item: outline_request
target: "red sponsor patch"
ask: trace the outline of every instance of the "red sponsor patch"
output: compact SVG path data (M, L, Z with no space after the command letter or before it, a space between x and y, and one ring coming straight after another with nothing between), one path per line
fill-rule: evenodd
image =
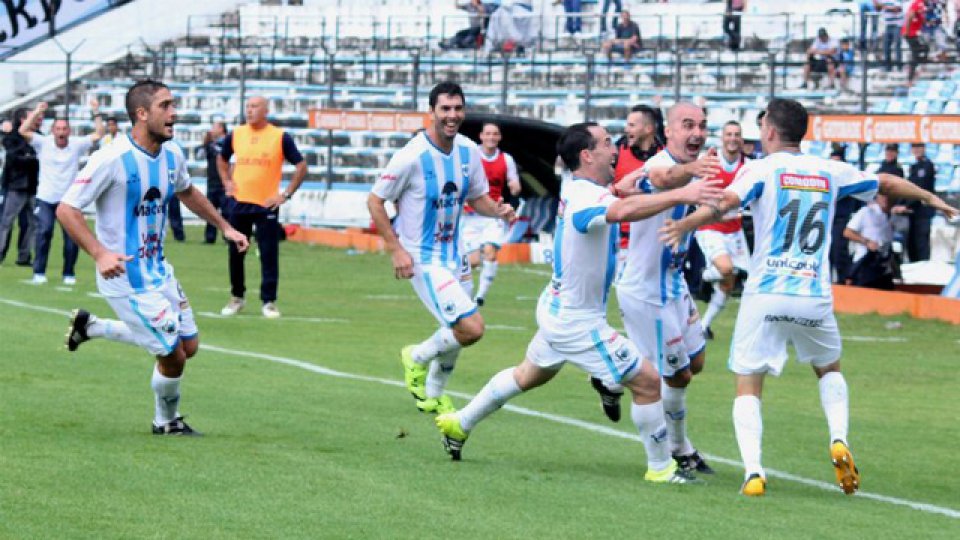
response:
M398 180L398 176L397 176L393 174L385 174L387 173L380 175L380 179L384 181L394 181Z
M780 175L780 188L787 189L807 191L828 192L830 191L829 179L823 176L795 174L789 173L784 173Z
M85 178L79 177L74 180L74 184L79 184L81 185L88 184L92 183L92 178Z
M438 292L443 290L450 285L456 283L456 280L450 280L438 286Z
M666 346L673 346L679 344L682 340L682 336L678 336L678 337L671 339L666 342Z

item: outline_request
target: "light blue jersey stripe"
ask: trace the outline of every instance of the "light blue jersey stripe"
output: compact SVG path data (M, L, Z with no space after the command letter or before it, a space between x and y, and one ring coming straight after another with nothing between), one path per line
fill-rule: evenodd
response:
M456 219L454 225L453 247L454 249L454 258L459 264L460 252L460 245L459 241L460 225L462 215L463 207L470 190L470 176L469 171L470 155L469 148L461 146L459 152L463 179L461 193L458 206L456 210Z
M617 253L619 242L619 223L614 223L609 226L608 238L608 254L603 293L603 304L607 304L610 288L616 273L616 267Z
M172 344L167 342L163 337L153 326L146 317L140 310L133 297L129 297L128 300L134 312L140 320L145 328L147 328L158 341L162 345L166 348L165 354L170 354L176 347L180 337L177 337Z
M148 247L154 243L150 240L156 239L156 250L161 245L164 231L163 226L165 222L161 216L166 213L167 207L167 197L162 197L154 203L162 207L155 212L149 210L146 217L147 225L147 241L143 242L144 247ZM162 284L162 279L157 269L159 251L145 254L146 274L145 278L153 288ZM162 193L160 181L160 160L149 160L147 163L149 175L149 189L155 189Z
M139 255L140 240L139 219L137 215L142 193L141 180L135 157L132 150L123 154L122 160L126 175L126 213L125 236L125 254L133 259L125 263L126 275L132 289L136 292L141 292L145 290Z
M616 368L616 366L603 341L601 338L598 330L591 330L591 337L594 343L594 347L597 349L613 378L614 382L620 383L622 375Z
M841 187L838 191L838 199L846 197L854 194L868 192L874 192L878 190L879 186L879 182L876 180L870 179L872 180L866 180L845 186Z
M562 249L565 226L565 221L563 217L558 216L556 220L556 224L555 228L556 232L554 239L553 268L554 277L558 280L562 278Z
M663 324L662 320L658 318L655 322L655 328L657 347L657 360L656 358L658 373L663 373L663 364L664 356L663 351L664 347L663 332Z
M437 206L440 200L436 171L434 165L433 160L429 151L425 151L420 156L425 188L425 192L422 229L421 236L421 264L430 264L433 254L437 220Z

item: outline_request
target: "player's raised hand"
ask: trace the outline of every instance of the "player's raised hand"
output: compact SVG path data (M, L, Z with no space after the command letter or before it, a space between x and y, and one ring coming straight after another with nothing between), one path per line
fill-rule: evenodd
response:
M409 253L403 248L398 246L392 253L392 261L395 271L395 275L396 279L409 279L413 277L413 260Z
M721 166L716 147L711 147L707 152L694 163L694 176L704 179L712 178L719 174Z
M37 105L35 109L36 113L42 115L48 109L48 105L46 102L42 101L37 104Z
M683 187L678 190L678 194L683 198L683 202L687 204L706 205L714 206L719 203L723 195L723 190L720 186L722 181L716 177L697 182L692 182Z
M658 230L661 242L675 251L680 244L686 231L679 226L679 222L667 219L663 226Z
M132 256L121 255L110 251L105 251L96 258L96 264L98 273L105 279L110 279L122 276L125 272L125 263L134 260Z
M246 235L231 227L229 227L223 231L224 238L228 241L233 242L236 246L239 252L245 252L249 246L249 240Z
M97 97L91 97L88 103L91 110L95 113L100 110L99 109L99 101L95 98Z

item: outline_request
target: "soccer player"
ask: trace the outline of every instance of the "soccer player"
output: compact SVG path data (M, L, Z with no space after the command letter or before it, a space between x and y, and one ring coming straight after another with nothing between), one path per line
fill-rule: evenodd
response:
M460 220L464 202L469 202L478 214L510 221L515 217L512 207L492 199L488 194L488 185L477 146L458 132L465 117L465 98L460 85L444 81L432 88L429 98L431 124L412 139L393 156L370 192L368 206L371 216L391 255L396 279L410 279L415 292L441 327L422 343L405 347L400 352L405 381L418 409L425 412L444 412L453 410L452 401L443 391L462 348L476 343L484 334L484 322L471 295L472 285L469 264L461 251ZM384 207L387 200L397 202L398 215L392 225Z
M197 435L179 413L180 383L187 359L195 355L199 346L198 333L192 310L163 252L167 203L175 195L197 215L217 225L227 239L236 243L239 250L246 250L247 237L229 226L200 192L191 185L184 157L178 145L171 141L176 114L173 96L165 84L157 81L138 81L126 93L125 106L133 125L132 131L93 155L68 190L57 209L57 217L79 246L96 261L98 288L120 320L101 319L82 309L74 310L66 338L67 349L73 351L92 337L138 345L157 357L151 383L156 399L152 433L160 435ZM96 211L96 236L90 231L80 209L94 204Z
M859 488L859 474L848 446L848 389L840 369L841 341L833 311L829 260L830 232L837 201L849 195L868 202L878 190L888 196L916 199L950 217L959 213L934 195L895 175L863 173L849 164L801 154L798 147L808 127L808 113L796 100L772 99L761 124L761 138L769 157L746 163L717 206L702 207L688 217L664 225L660 237L670 245L680 244L687 232L722 217L739 206L750 206L754 218L755 246L734 333L729 365L736 377L736 398L732 407L735 431L745 469L745 480L741 490L744 495L757 496L765 494L765 474L761 464L761 392L766 374L779 375L787 359L786 343L793 343L799 362L810 363L819 381L820 397L829 430L829 450L837 480L844 492L850 494Z
M684 241L682 249L676 253L658 240L658 230L668 218L678 219L688 212L688 204L677 204L662 209L656 216L631 224L625 267L617 287L617 296L627 333L645 357L652 359L663 380L661 389L671 451L681 468L710 474L712 470L686 436L686 389L693 375L701 371L705 362L705 344L697 310L691 298L681 271L689 238ZM618 191L652 193L674 189L687 185L695 178L713 178L719 169L719 161L712 150L700 157L707 131L705 115L701 108L689 102L677 102L667 113L667 146L644 164L639 181L633 184L628 175L618 186ZM623 390L591 382L600 395L608 416L612 419L619 414L618 394Z
M470 206L465 206L462 224L465 250L468 255L471 268L475 268L483 262L475 300L478 306L482 306L486 295L496 276L498 267L497 256L506 231L502 220L476 215ZM511 155L498 149L502 137L499 125L490 121L483 125L480 135L481 143L480 148L483 168L489 184L489 195L492 200L500 203L505 186L515 198L522 191L516 164Z
M737 270L745 272L749 264L749 253L740 218L738 213L733 213L723 221L701 227L695 234L696 240L709 264L703 273L703 280L712 283L713 291L702 324L705 339L713 339L714 336L710 326L715 317L724 309L728 295L733 290L737 277ZM729 185L746 160L743 150L742 128L737 121L729 121L722 128L722 152L720 152L721 168L717 175L723 188Z
M446 450L455 461L460 459L463 444L477 424L515 396L550 381L567 361L608 385L621 385L630 389L633 397L631 417L641 436L648 458L646 480L659 483L686 483L695 479L691 474L681 470L671 457L660 394L660 379L655 368L631 341L614 330L606 320L606 302L614 275L619 222L644 219L679 204L714 201L720 190L712 183L704 182L661 193L617 199L608 188L613 179L614 146L605 129L592 122L571 125L561 136L557 144L558 152L573 177L562 185L556 227L553 273L539 300L536 315L539 328L528 347L525 358L518 366L499 371L461 411L439 415L436 419Z

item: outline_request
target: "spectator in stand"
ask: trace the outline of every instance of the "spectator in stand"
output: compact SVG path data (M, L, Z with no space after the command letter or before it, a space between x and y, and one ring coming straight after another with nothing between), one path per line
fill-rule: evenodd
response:
M119 130L118 123L116 117L111 116L106 119L106 133L100 141L100 147L103 148L113 143L122 134Z
M0 187L4 192L3 212L0 216L0 263L4 260L14 221L18 220L20 227L20 235L18 243L18 256L16 262L17 266L31 266L31 254L36 225L34 213L35 198L38 184L39 162L35 150L21 134L20 129L26 123L29 112L26 108L15 112L11 132L5 135L2 142L5 153L5 160ZM38 116L28 125L31 131L38 131L42 118Z
M900 0L877 0L876 4L881 16L884 26L883 48L884 54L884 63L885 69L888 73L893 71L894 63L894 53L895 51L896 69L898 70L902 69L902 55L901 32L903 24L903 12Z
M890 218L891 206L888 198L882 194L878 194L875 199L860 209L852 216L843 232L843 238L856 244L852 260L853 264L847 283L857 286L887 290L893 290L894 286L893 280L897 271L895 259L892 248L893 236L893 229Z
M444 49L466 49L477 48L479 42L479 38L485 28L487 20L485 7L481 0L470 0L467 2L456 2L457 8L465 11L469 14L468 21L469 27L459 31L452 37L448 40L440 42L439 46Z
M930 231L934 210L915 201L905 202L899 203L906 205L909 212L909 229L907 237L907 254L910 262L916 262L929 260L930 254ZM912 152L916 159L915 163L909 166L908 181L929 192L934 193L936 169L933 163L926 156L924 143L913 143Z
M876 15L877 7L877 0L858 0L860 8L860 35L859 48L864 51L873 49L876 40L878 28L878 19Z
M840 39L840 49L836 55L837 74L840 80L840 87L845 91L849 91L848 84L849 77L855 70L855 53L851 45L851 41L847 38Z
M817 37L807 51L808 58L804 68L804 86L807 86L811 78L811 73L826 73L828 77L828 88L833 88L836 75L836 57L839 51L839 46L837 41L830 37L826 29L821 27L818 31Z
M844 235L844 231L853 214L859 209L860 203L853 197L845 197L836 202L835 213L831 234L832 239L829 256L830 263L836 272L836 283L844 284L849 276L852 266L852 261L849 249L849 242ZM830 160L845 162L846 145L834 143Z
M726 0L724 16L722 22L727 44L730 50L735 52L739 50L741 45L741 30L742 14L746 7L746 0Z
M929 47L922 40L920 35L925 19L925 7L924 0L908 0L904 19L904 23L901 33L906 40L910 49L910 59L908 67L908 85L912 85L915 80L920 63L925 62Z
M614 28L614 39L608 40L602 44L602 51L607 55L608 61L612 62L612 56L614 52L622 54L625 63L629 63L633 54L640 51L641 47L641 35L637 23L632 21L628 10L621 11L621 18L619 22Z
M226 126L222 121L217 121L212 124L210 129L205 135L202 147L207 164L206 175L207 179L206 196L211 205L223 215L223 210L225 206L226 197L222 181L217 166L217 157L221 154L226 132ZM204 241L208 244L215 244L217 235L217 228L208 222L205 228Z
M613 27L616 28L618 24L617 13L622 12L623 11L622 0L603 0L603 5L600 16L600 26L601 32L606 32L607 26L607 19L606 12L612 7L614 8L613 13Z
M944 28L944 18L946 11L943 0L926 0L925 5L925 20L922 30L923 34L933 56L935 61L942 62L946 60L946 50L948 46L946 30Z
M881 163L877 173L885 173L894 175L903 178L904 174L903 168L899 165L898 161L899 145L892 143L885 146L884 155L884 159Z

